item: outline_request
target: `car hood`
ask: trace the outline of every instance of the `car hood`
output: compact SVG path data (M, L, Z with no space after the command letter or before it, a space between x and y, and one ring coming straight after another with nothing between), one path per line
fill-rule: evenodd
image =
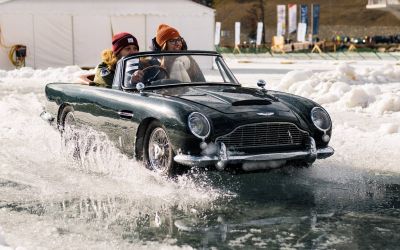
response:
M208 85L206 86L185 86L174 88L165 89L157 91L160 94L177 98L196 103L210 108L226 114L234 114L248 112L258 112L267 114L272 112L275 113L280 112L290 112L290 108L276 98L258 89L246 88L238 86L212 86Z

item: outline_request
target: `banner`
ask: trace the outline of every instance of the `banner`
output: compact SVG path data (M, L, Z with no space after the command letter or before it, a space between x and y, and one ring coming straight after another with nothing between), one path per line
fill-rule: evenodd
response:
M257 31L256 44L257 46L261 45L262 39L263 24L262 22L258 22L257 27Z
M277 36L285 36L286 32L286 5L277 5Z
M216 22L215 29L215 36L214 45L217 46L220 44L220 36L221 26L221 22Z
M313 4L312 7L312 16L313 24L312 29L313 27L312 33L313 35L317 35L319 32L319 25L320 9L320 5L318 4Z
M240 45L240 22L235 22L235 46L238 45Z
M297 5L295 4L288 4L288 32L289 34L295 32L297 28Z
M306 5L300 5L300 23L305 23L306 25L306 31L307 33L308 21L308 6Z
M304 23L298 23L297 37L297 41L300 42L305 42L306 33L307 25Z

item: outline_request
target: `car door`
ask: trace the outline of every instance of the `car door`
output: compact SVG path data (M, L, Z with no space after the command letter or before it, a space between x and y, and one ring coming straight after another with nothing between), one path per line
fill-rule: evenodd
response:
M98 87L89 87L84 89L81 93L80 99L74 107L75 115L79 124L83 126L88 126L107 135L109 140L115 143L116 146L129 156L133 156L136 133L139 121L137 119L135 115L135 99L139 95L136 93L130 93L119 90L110 89Z

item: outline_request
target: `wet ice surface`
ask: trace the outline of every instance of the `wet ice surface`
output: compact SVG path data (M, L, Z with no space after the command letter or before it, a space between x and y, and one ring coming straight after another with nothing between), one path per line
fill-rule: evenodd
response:
M75 75L77 70L67 69L44 72L27 70L24 74L0 79L0 246L21 247L28 249L46 248L55 249L115 249L206 248L235 248L330 249L334 248L363 249L396 249L400 240L400 180L399 151L395 146L399 139L398 127L399 119L398 112L379 114L360 109L341 108L340 104L326 103L325 107L330 111L334 124L334 133L331 144L336 150L335 155L327 160L317 162L312 168L294 169L289 168L259 173L250 173L237 175L225 172L192 172L173 180L167 180L154 174L118 152L102 135L90 130L85 134L96 143L88 144L88 151L80 158L73 157L73 149L64 144L59 133L39 118L45 99L43 91L45 80L49 82L49 72L53 72L54 78L59 74ZM273 75L269 72L257 76L246 74L238 76L255 83L258 78L268 77L270 83L279 83L280 75ZM397 93L398 83L382 86L383 92ZM82 140L83 146L88 141ZM392 124L386 127L381 124Z

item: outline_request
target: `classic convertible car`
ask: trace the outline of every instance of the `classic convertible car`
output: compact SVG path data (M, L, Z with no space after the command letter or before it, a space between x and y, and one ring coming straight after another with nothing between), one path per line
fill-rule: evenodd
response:
M167 175L174 173L178 166L201 167L213 166L221 170L231 166L240 167L246 170L274 168L286 165L310 165L317 159L322 159L332 155L335 151L328 146L331 136L332 124L329 114L318 104L308 99L290 94L265 89L265 82L260 80L255 88L242 87L224 61L220 53L205 51L180 51L178 52L142 52L123 58L118 62L112 89L72 83L48 83L45 88L47 100L46 109L42 116L62 130L67 126L89 126L106 134L122 152L143 162L148 168ZM131 75L137 70L142 70L144 74L143 79L138 84L132 84Z

